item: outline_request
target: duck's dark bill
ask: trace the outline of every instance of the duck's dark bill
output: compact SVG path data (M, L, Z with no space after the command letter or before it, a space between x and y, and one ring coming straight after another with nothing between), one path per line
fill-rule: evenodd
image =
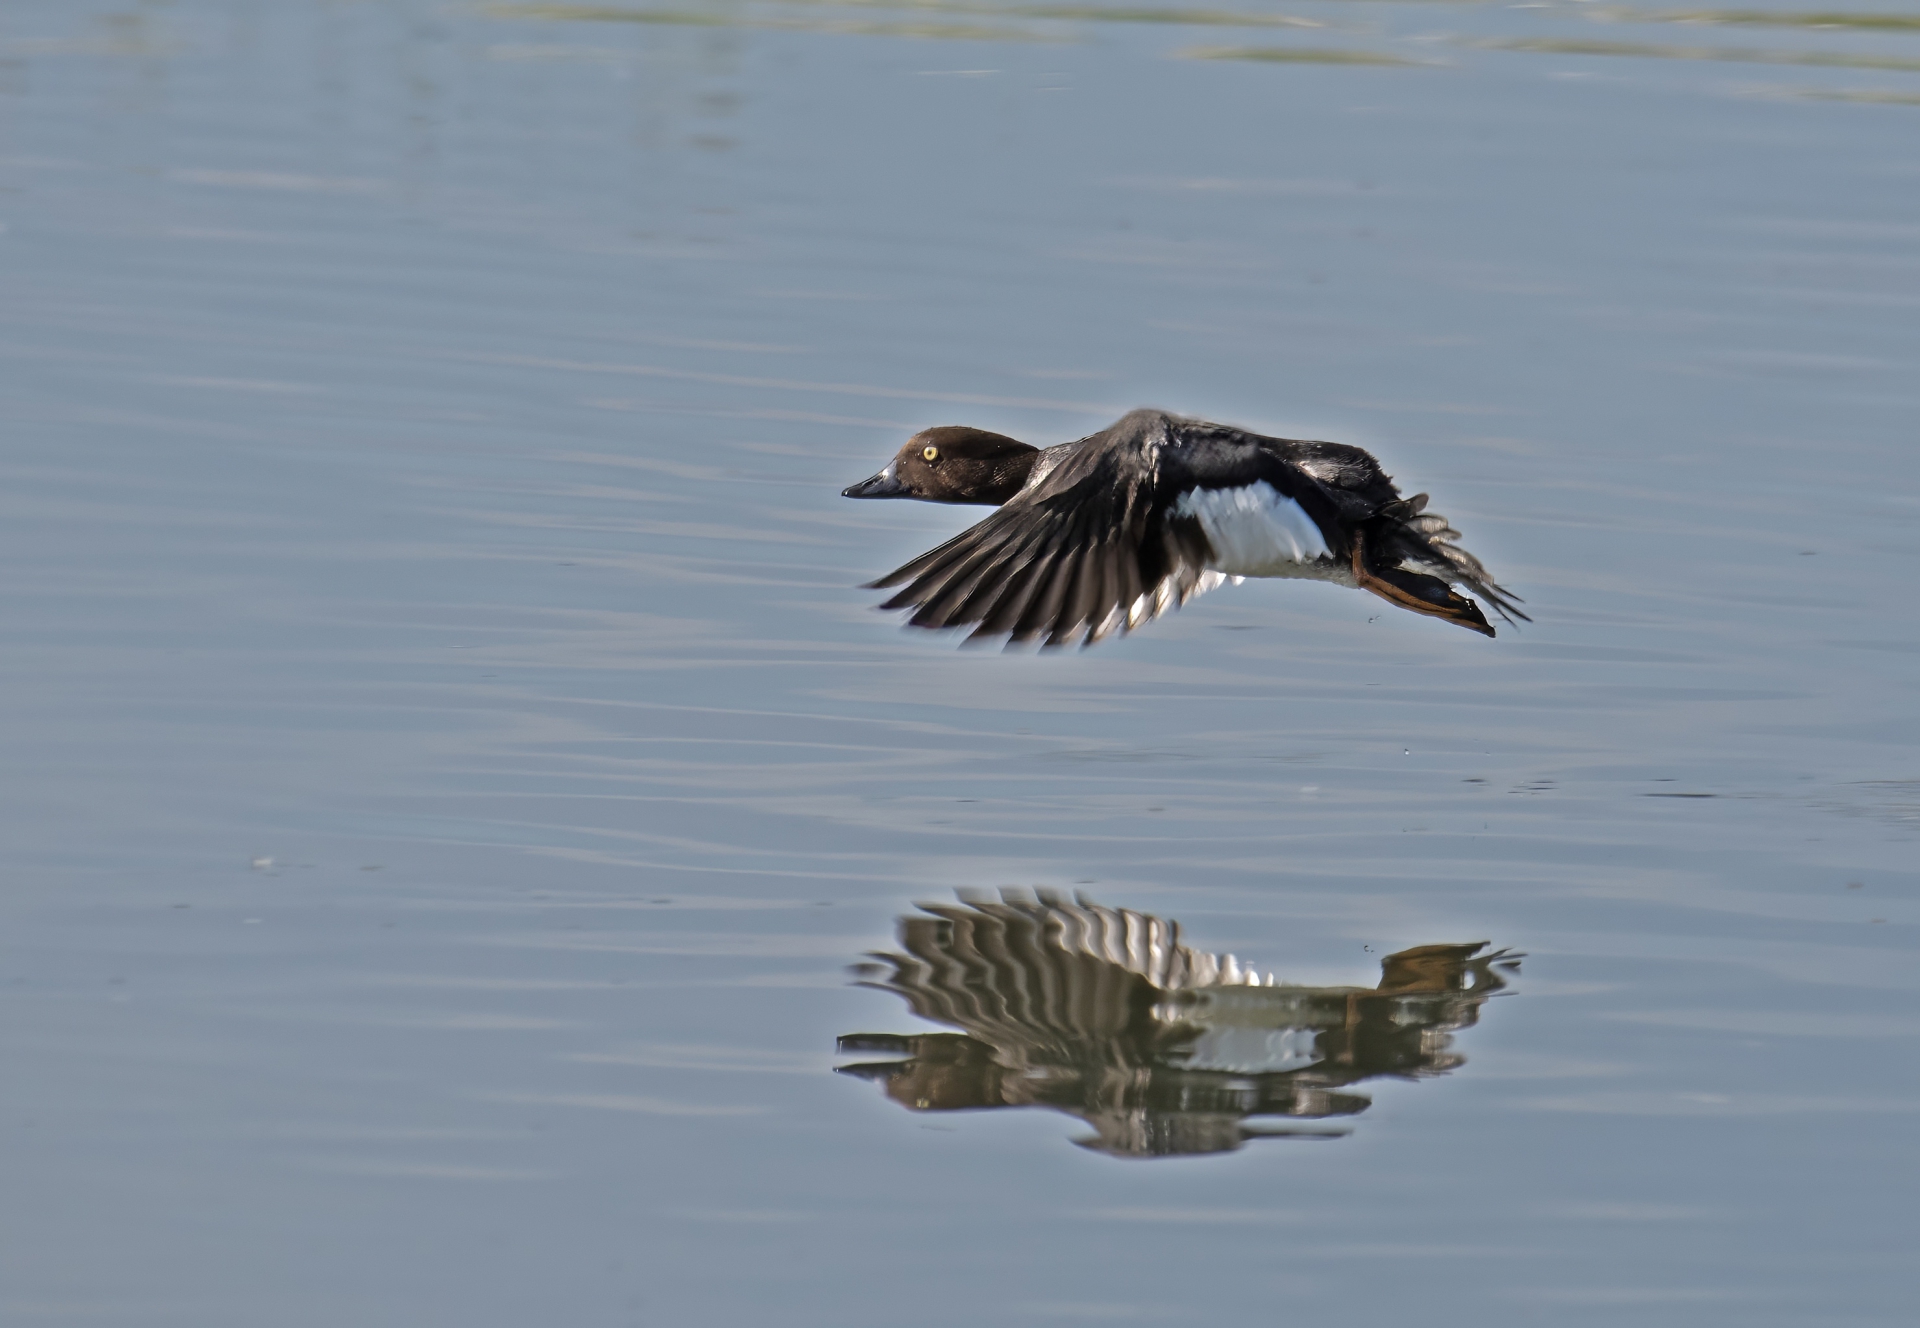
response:
M898 498L911 496L909 489L896 478L892 465L865 480L850 486L842 491L842 496L852 498Z

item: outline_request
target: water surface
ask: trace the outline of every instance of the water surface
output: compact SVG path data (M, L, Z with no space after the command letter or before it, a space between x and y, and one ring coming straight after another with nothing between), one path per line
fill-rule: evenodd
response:
M1920 14L1883 3L1841 13L1303 0L1298 5L660 4L19 0L0 13L0 339L7 593L4 1190L6 1320L179 1325L857 1324L1316 1318L1436 1323L1899 1324L1911 1321L1920 800L1915 429L1920 332ZM899 631L858 587L978 514L838 498L919 426L966 422L1051 444L1146 404L1371 448L1526 600L1534 625L1489 641L1328 585L1249 583L1088 653L998 655ZM1188 1091L1352 1094L1365 1109L1247 1119L1308 1134L1211 1149L1085 1149L1086 1112L920 1107L835 1068L939 1054L997 1077L1018 1046L869 986L912 923L1013 887L1181 924L1181 943L1342 1005L1341 1017L1248 1015L1201 1054L1078 1023L1078 1045ZM1527 956L1487 997L1398 1017L1383 959L1475 942ZM1393 1026L1413 1047L1333 1085L1323 1033Z

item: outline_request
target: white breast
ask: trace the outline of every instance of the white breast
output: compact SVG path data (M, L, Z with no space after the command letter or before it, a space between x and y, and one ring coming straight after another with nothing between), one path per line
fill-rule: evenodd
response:
M1332 556L1317 525L1295 501L1283 496L1264 480L1234 489L1195 489L1183 494L1172 510L1175 515L1196 518L1215 554L1211 567L1227 575L1247 577L1299 576L1303 565Z

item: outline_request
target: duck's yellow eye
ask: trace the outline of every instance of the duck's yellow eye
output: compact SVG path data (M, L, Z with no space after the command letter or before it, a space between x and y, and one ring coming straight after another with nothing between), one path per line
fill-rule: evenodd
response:
M933 446L927 446L923 448L922 455L927 462L934 462L938 460L939 453L937 447Z

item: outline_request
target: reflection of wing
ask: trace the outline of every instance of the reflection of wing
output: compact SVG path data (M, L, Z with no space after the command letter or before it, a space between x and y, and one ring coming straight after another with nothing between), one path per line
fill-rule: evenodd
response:
M1232 1150L1250 1138L1301 1135L1299 1127L1255 1128L1250 1117L1313 1119L1357 1114L1370 1104L1365 1096L1335 1090L1378 1075L1416 1077L1446 1073L1465 1059L1448 1050L1451 1031L1472 1025L1481 1004L1506 984L1491 966L1515 963L1506 951L1475 957L1485 944L1420 946L1385 958L1378 988L1284 986L1244 968L1233 956L1203 953L1182 945L1177 923L1056 894L1008 892L962 897L962 905L930 905L899 922L900 953L877 953L857 970L866 985L900 994L917 1015L965 1032L911 1035L861 1034L840 1038L840 1051L891 1054L908 1059L842 1066L840 1072L880 1081L889 1097L916 1111L1043 1105L1074 1114L1097 1130L1083 1145L1119 1156L1163 1156Z
M1180 943L1178 924L1130 910L1111 908L1045 891L1034 897L1007 890L1000 897L964 896L965 906L922 904L926 916L902 918L898 932L904 954L874 954L884 964L862 967L867 985L901 994L918 1016L1012 1045L1109 1038L1140 1027L1159 993L1227 985L1257 984L1261 979L1231 956L1197 952Z

